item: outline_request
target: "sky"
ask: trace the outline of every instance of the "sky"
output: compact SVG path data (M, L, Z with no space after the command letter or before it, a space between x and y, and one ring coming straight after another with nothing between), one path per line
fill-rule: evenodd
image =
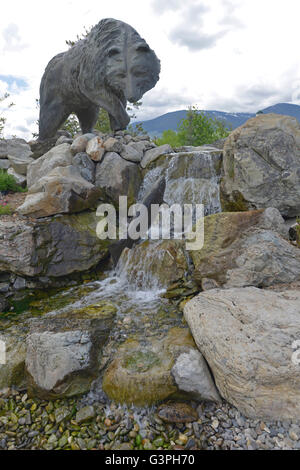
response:
M104 18L110 17L124 21L134 27L156 53L161 61L161 75L156 87L144 95L141 107L137 115L138 120L147 120L169 112L187 108L192 105L205 109L233 112L255 112L268 106L281 102L300 104L300 63L299 56L300 30L299 26L300 10L299 0L90 0L53 0L49 2L38 0L11 0L1 5L0 28L0 96L6 92L10 93L9 99L0 105L0 113L7 118L6 136L16 135L28 139L37 131L38 110L35 103L39 96L39 84L45 68L53 56L68 49L65 40L74 38ZM11 102L16 104L7 111L5 104Z

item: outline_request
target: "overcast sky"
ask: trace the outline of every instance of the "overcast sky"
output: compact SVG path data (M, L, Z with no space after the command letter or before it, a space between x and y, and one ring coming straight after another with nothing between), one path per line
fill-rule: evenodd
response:
M186 108L190 105L197 105L202 109L212 109L237 112L255 112L267 106L280 102L300 103L300 63L299 56L300 30L299 26L300 0L101 0L53 0L49 2L38 0L8 0L1 5L0 28L0 94L8 91L15 106L8 112L6 134L29 138L37 128L35 123L38 117L35 101L39 96L39 83L46 65L53 56L67 49L65 39L74 39L87 28L97 23L103 18L112 17L126 22L133 26L155 51L162 64L161 78L156 87L144 96L143 105L137 116L142 120L151 119L167 112Z

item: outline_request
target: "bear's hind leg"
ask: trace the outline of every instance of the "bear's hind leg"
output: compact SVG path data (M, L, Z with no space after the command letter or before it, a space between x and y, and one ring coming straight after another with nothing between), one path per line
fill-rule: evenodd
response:
M90 133L92 133L95 125L96 125L98 118L100 109L99 106L97 106L90 104L89 108L77 110L75 113L77 116L79 120L82 131L83 134Z

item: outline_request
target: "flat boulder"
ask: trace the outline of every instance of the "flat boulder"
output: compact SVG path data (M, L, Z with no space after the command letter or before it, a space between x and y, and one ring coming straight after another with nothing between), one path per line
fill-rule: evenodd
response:
M79 212L94 207L102 192L82 177L78 168L71 165L69 166L55 168L31 186L25 201L17 210L18 214L30 216L37 218L46 217L57 214L65 213L67 214Z
M300 420L300 398L299 347L295 342L300 340L300 290L290 290L278 292L250 287L224 290L218 289L200 294L185 305L184 314L198 348L208 363L218 389L223 398L236 407L242 413L250 417L275 421L280 420Z
M300 213L300 124L296 118L274 114L263 114L249 120L242 126L231 133L224 146L224 177L222 187L223 208L228 211L237 210L258 209L270 207L277 208L284 217L297 217Z

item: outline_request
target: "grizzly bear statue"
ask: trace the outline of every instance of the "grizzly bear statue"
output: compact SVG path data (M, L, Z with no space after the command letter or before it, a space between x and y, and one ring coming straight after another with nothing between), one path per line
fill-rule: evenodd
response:
M39 140L45 140L54 136L56 132L72 112L77 115L83 133L92 132L98 118L100 108L105 109L109 115L112 131L125 130L130 120L126 111L127 101L134 103L141 99L144 93L153 88L159 79L160 63L154 52L133 28L126 23L113 19L104 19L99 22L84 39L79 41L66 52L57 55L49 62L41 82L40 95Z

